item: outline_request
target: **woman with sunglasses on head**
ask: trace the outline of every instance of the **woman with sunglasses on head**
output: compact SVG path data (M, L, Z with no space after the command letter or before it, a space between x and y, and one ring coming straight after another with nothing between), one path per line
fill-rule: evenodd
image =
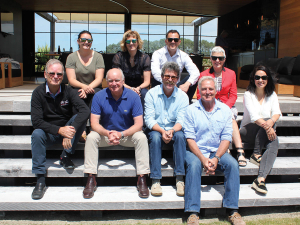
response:
M77 42L79 46L79 50L69 55L67 59L66 66L66 71L69 83L73 88L78 89L79 95L84 100L89 107L94 94L100 90L99 86L102 82L104 74L104 62L103 58L101 54L95 51L91 50L92 43L93 41L91 33L85 30L79 33Z
M151 61L149 56L139 51L143 46L143 42L140 37L139 33L136 31L129 30L124 33L123 38L120 45L123 52L118 52L113 59L113 63L112 68L119 68L123 71L125 78L125 82L124 86L136 92L141 98L142 104L144 107L144 99L148 89L147 89L150 84L151 68Z
M79 50L69 55L67 59L66 66L66 72L69 83L73 88L78 90L79 97L84 100L87 105L91 108L92 98L96 92L100 91L99 87L102 81L104 74L104 61L102 55L95 51L91 50L92 43L93 41L91 33L85 30L79 33L77 41L79 48ZM85 141L86 137L86 134L84 130L80 141Z
M209 76L214 77L217 85L217 93L215 97L218 100L230 107L232 112L232 124L233 128L232 139L237 151L237 159L240 167L244 167L247 165L247 161L246 161L238 126L236 121L237 117L237 110L234 105L237 99L236 75L234 71L224 67L224 65L226 58L225 52L223 48L219 46L215 46L211 51L210 58L213 66L210 68L200 73L199 79L204 76ZM200 99L200 94L197 88L197 99Z
M252 188L260 193L267 194L267 189L265 185L265 180L270 171L271 170L277 155L279 144L275 129L275 123L280 118L281 114L277 95L274 91L275 87L273 79L274 74L269 68L261 64L257 64L250 75L250 82L244 95L244 115L241 124L240 132L243 142L247 143L254 144L254 148L253 153L249 161L259 166L258 176L252 184ZM262 155L262 148L266 147L266 151Z

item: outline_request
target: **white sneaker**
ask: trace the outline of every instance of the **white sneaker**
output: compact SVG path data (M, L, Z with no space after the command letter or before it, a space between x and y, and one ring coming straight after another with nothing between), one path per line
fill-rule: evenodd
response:
M185 185L183 181L180 181L176 180L176 192L177 196L184 196L184 193Z
M155 182L157 183L152 184L151 189L151 194L154 196L161 196L162 194L162 190L161 186L159 182Z

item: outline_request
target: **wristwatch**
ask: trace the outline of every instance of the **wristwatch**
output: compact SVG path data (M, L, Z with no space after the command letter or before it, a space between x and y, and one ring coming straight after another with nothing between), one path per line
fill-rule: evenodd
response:
M220 157L215 155L214 158L217 158L218 162L220 161Z
M125 137L123 133L124 132L119 132L121 133L121 137L120 140L123 140Z

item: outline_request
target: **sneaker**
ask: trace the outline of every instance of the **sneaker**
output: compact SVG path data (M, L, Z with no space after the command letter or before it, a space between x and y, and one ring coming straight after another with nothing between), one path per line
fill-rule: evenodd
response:
M261 156L257 158L252 154L250 158L250 162L258 166L260 166L260 163L262 156Z
M64 156L64 157L60 159L60 165L64 166L63 167L63 168L68 169L74 169L75 167L74 163L72 161L68 156Z
M180 181L176 180L176 192L177 196L184 196L184 193L185 185L183 181Z
M154 196L161 196L162 194L162 190L161 186L159 182L154 182L156 183L152 184L151 189L151 194Z
M199 225L199 216L195 215L196 214L192 214L188 217L187 224L188 225Z
M258 192L263 194L267 194L268 190L267 189L264 181L262 181L259 183L257 179L255 179L252 184L252 188Z
M241 216L238 212L234 212L231 216L228 217L228 220L231 224L236 225L246 225L246 224L243 220Z

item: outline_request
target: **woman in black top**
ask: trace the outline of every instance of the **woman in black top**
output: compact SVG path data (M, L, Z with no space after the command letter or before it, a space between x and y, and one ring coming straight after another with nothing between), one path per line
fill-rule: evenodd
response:
M123 71L125 78L125 82L124 86L136 92L141 98L144 107L144 98L148 90L147 88L150 84L151 69L150 65L151 61L149 56L138 50L142 49L143 43L138 32L129 30L124 33L121 43L122 52L118 52L113 59L113 63L112 68L119 68Z

